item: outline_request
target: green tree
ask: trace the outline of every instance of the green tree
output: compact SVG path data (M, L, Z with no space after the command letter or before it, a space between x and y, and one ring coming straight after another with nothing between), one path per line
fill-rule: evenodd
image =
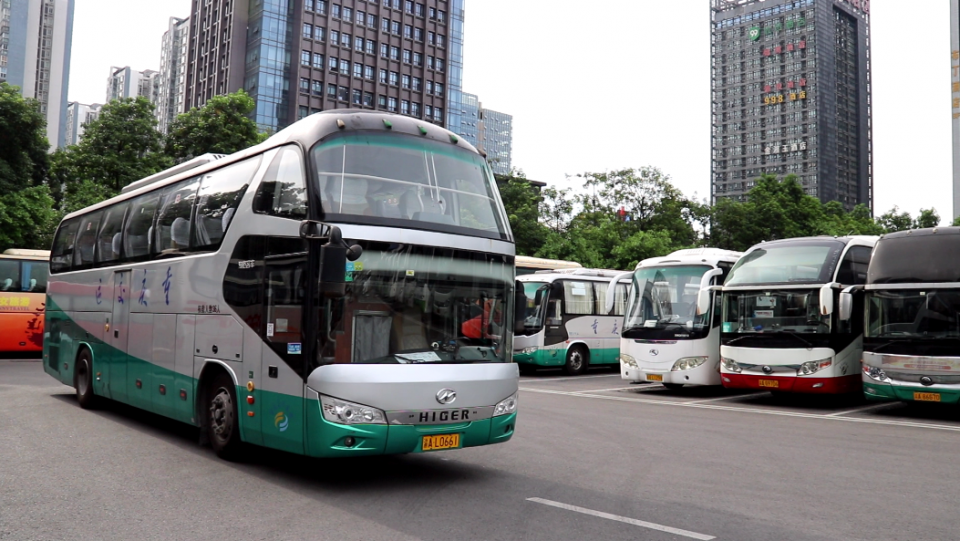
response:
M46 124L45 119L40 110L40 104L36 100L22 98L19 88L5 83L0 83L0 192L5 194L31 186L37 186L45 179L49 163L48 156L49 143L45 134Z
M517 255L523 255L532 256L540 249L546 240L547 228L539 222L540 191L524 177L522 171L514 170L512 175L496 177L499 189L516 242Z
M46 185L27 187L0 195L0 252L9 248L47 249L51 246L53 232L59 220L59 215L54 209L54 202Z
M541 195L539 203L539 217L543 224L551 231L559 234L564 232L569 224L572 218L574 207L574 198L571 194L571 189L558 190L553 187L547 187L541 190Z
M216 96L207 101L203 107L192 109L186 113L179 115L172 123L165 144L165 153L178 163L206 153L230 154L245 149L262 141L266 135L258 133L256 124L249 116L255 109L255 101L241 89L232 94Z
M899 212L899 207L895 206L893 208L877 218L877 223L883 228L884 232L888 233L907 230L914 228L914 220L908 212Z
M914 222L914 228L932 228L940 225L941 218L934 208L929 209L921 209L920 213Z
M951 226L960 226L960 216L956 217L951 224Z

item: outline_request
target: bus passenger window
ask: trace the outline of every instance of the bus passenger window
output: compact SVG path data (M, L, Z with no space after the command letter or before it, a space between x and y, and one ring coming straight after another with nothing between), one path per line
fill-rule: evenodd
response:
M20 291L20 262L17 260L11 260L4 259L0 261L0 291Z
M124 203L113 206L106 210L101 223L97 244L97 262L112 262L120 259L121 247L121 229L124 215L128 205L125 201Z
M253 203L254 212L294 219L304 219L307 215L307 197L301 157L299 151L294 147L288 146L280 149L278 154L271 163L261 183Z
M133 200L131 204L129 216L126 222L123 240L123 250L124 260L142 257L149 254L154 215L159 201L159 194L155 192L146 194Z
M161 208L158 212L155 229L156 243L154 253L167 254L176 254L187 250L191 247L190 236L190 221L193 205L200 183L199 178L193 178L168 187L163 191Z
M204 176L198 193L194 225L196 240L196 247L215 249L219 246L237 208L250 182L259 168L261 157L257 156L212 172Z
M74 253L73 267L84 267L93 264L97 235L102 212L98 212L87 216L82 219Z

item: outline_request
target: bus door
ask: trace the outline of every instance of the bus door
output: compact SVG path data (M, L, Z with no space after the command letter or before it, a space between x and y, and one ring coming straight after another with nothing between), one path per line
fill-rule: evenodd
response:
M261 408L260 413L263 445L291 452L303 453L306 428L304 398L305 389L303 372L306 364L303 355L305 338L302 327L307 288L306 276L307 256L306 252L266 255L264 259L264 315L265 327L264 348L261 366L260 387ZM268 252L279 248L280 239L267 239ZM302 241L296 239L295 243L299 246Z
M544 354L551 360L558 360L565 361L566 349L565 343L568 338L568 334L564 325L563 310L564 289L562 281L553 281L547 300L544 322L544 339L543 346L548 353Z
M106 384L105 395L115 400L128 402L127 383L127 365L126 361L129 331L129 320L131 297L130 277L131 273L129 269L114 272L113 282L112 311L107 321L105 341L109 347L109 364L100 364L95 372L102 372L102 380L101 385Z

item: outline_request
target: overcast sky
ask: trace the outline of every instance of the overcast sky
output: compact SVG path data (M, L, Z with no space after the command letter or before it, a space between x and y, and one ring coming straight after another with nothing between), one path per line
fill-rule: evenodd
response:
M596 0L579 4L586 8L566 9L554 0L466 0L464 90L479 96L485 107L514 115L513 165L524 170L528 177L561 187L576 187L578 182L566 178L578 173L653 165L665 171L686 195L710 195L710 115L709 0ZM872 2L871 11L875 211L879 215L895 205L914 214L921 208L935 207L947 223L952 215L951 124L949 5L944 0L911 0L907 9L904 2ZM161 38L171 16L187 16L191 0L123 0L124 9L116 9L120 0L76 0L69 100L85 103L103 102L109 66L130 66L138 70L159 68Z

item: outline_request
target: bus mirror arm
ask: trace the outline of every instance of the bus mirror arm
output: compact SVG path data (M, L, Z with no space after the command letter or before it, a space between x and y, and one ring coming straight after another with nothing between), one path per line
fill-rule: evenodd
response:
M523 283L519 281L515 281L515 289L514 332L515 335L522 335L525 330L525 323L527 302L527 298L524 290Z
M858 291L862 290L862 285L854 285L846 288L841 292L839 302L839 319L842 321L847 321L852 317L853 305L853 294Z
M629 278L635 273L631 272L625 272L617 275L613 278L611 280L606 291L605 300L605 309L604 314L610 315L614 307L616 296L616 287L619 282L624 279Z
M321 224L329 228L327 240L320 248L320 264L319 291L325 298L343 298L346 294L346 262L358 259L362 254L362 248L356 244L349 246L343 241L340 229L336 226L328 226ZM303 222L301 228L301 237L304 229Z
M708 271L702 276L699 290L697 298L697 315L703 315L709 313L711 301L711 290L713 289L710 285L713 278L721 276L723 274L723 270L719 268L715 268Z

